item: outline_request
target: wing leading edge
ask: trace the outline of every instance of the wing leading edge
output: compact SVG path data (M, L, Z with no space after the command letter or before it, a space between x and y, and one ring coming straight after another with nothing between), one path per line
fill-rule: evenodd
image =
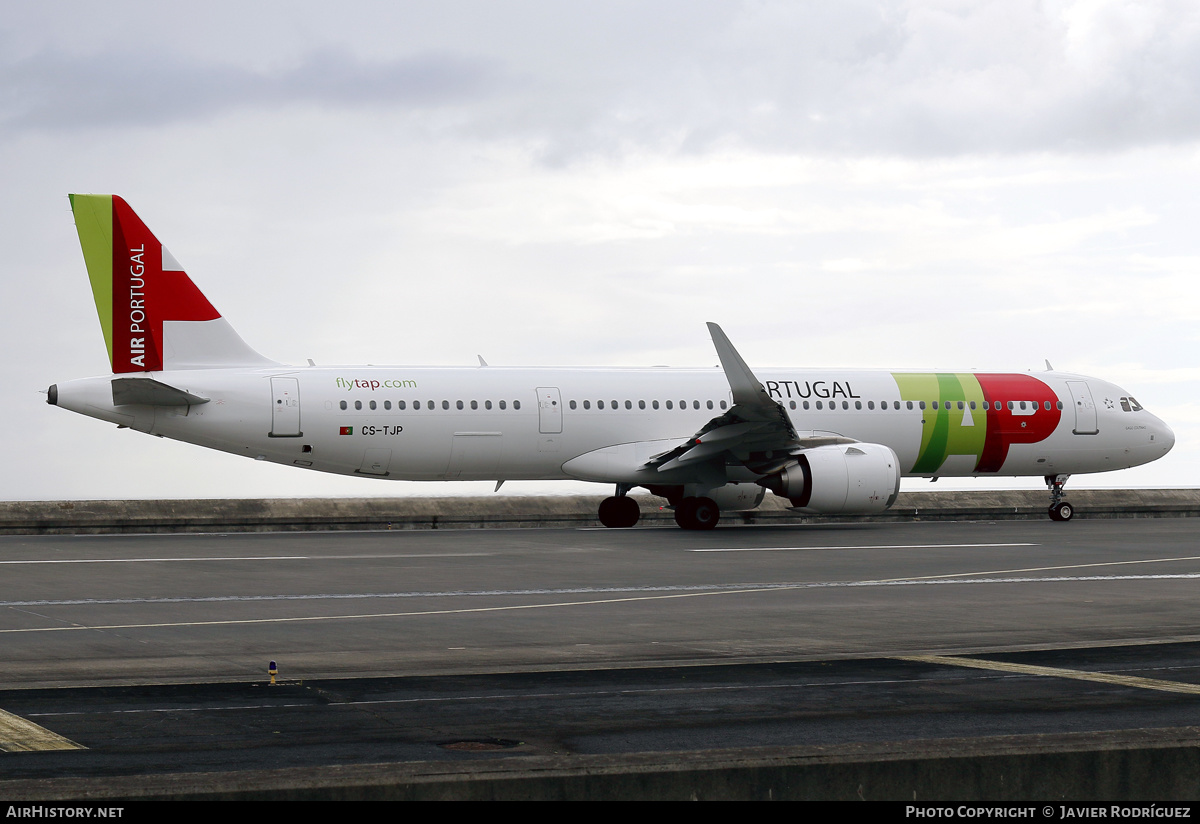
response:
M673 474L678 470L693 467L709 479L714 469L723 473L728 465L744 466L756 474L766 475L778 471L806 449L840 443L854 443L854 439L838 437L806 438L799 437L786 409L771 397L718 324L709 322L707 326L732 392L733 404L729 410L709 421L688 441L647 461L642 468Z

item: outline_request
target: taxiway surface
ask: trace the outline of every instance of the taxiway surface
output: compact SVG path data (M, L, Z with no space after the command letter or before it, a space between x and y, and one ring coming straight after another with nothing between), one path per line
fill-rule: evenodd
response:
M1174 727L1200 724L1200 611L1195 609L1200 549L1190 518L1071 522L901 523L843 526L733 527L700 534L667 528L625 530L521 530L142 536L45 536L0 538L0 708L15 720L8 739L21 738L21 718L91 753L63 749L9 765L10 776L115 771L474 757L485 751L606 753ZM277 660L283 687L265 687L267 663Z
M0 639L4 661L0 688L177 682L262 680L272 659L288 679L725 663L1106 645L1200 638L1200 610L1195 609L1200 547L1191 518L1117 521L956 523L726 528L702 534L667 528L636 530L515 530L272 534L7 537L0 540Z

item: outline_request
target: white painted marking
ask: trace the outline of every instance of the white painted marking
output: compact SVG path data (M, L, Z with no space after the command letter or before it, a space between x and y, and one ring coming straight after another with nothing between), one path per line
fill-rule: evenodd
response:
M773 690L806 689L814 687L865 686L910 683L917 679L876 679L872 680L825 681L773 684L634 688L615 690L576 690L546 693L507 693L440 696L426 696L414 698L365 700L338 702L338 707L472 702L487 701L525 701L531 698L563 698L666 694L675 693L734 692ZM82 716L260 710L289 709L312 709L316 702L290 702L253 705L207 706L74 711L39 713L35 717Z
M825 546L797 546L775 547L729 548L689 549L689 551L701 553L708 552L759 552L782 551L826 550L903 549L975 548L1027 547L1041 545L1036 543L960 543L954 544L883 545L839 546L835 545Z
M472 552L468 553L434 553L404 554L400 553L357 555L303 555L281 556L218 556L127 558L93 559L56 559L0 560L0 565L79 564L112 563L208 562L247 561L345 560L372 559L384 558L402 560L412 558L427 558L480 557L495 554L483 552Z
M261 624L305 623L327 621L360 620L499 612L593 606L674 599L808 589L913 586L1044 583L1111 582L1142 580L1200 580L1200 573L1182 574L1090 576L1013 577L1003 578L962 577L953 579L937 575L921 579L904 579L750 585L634 597L466 608L321 616L299 616L272 618L251 618L214 621L138 623L110 625L90 625L74 624L67 626L0 629L0 634L101 630L200 627ZM989 573L965 573L974 576Z
M1163 563L1182 561L1195 561L1200 560L1200 556L1184 556L1169 558L1143 559L1107 562L1101 562L1053 566L972 572L948 573L936 576L926 576L914 579L892 579L896 580L922 580L942 578L951 578L982 575L996 575L1077 569L1097 568L1101 567Z
M1200 573L1153 574L1114 576L990 577L1009 573L1060 569L1053 567L1025 570L949 573L944 575L858 581L802 582L746 582L714 584L608 587L587 587L468 591L464 590L366 593L330 593L142 598L30 600L0 601L0 607L86 606L197 603L254 602L434 598L510 597L514 596L681 592L714 594L799 589L836 588L942 584L1051 582L1129 580L1189 579L1200 577ZM1108 564L1078 566L1103 566Z

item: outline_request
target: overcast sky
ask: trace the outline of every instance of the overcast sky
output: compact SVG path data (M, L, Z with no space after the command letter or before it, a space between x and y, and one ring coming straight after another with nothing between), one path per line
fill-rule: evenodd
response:
M48 384L109 371L66 193L117 193L127 199L241 335L269 358L296 363L473 364L479 352L493 365L711 365L716 362L704 321L719 321L751 365L1041 370L1045 364L1118 382L1176 430L1177 446L1163 461L1131 471L1073 479L1070 486L1194 486L1200 449L1200 240L1200 8L1193 2L608 2L595 4L481 1L426 3L205 3L186 13L177 4L62 2L6 5L0 24L0 208L3 367L4 499L490 493L491 484L408 484L306 473L160 440L44 405ZM604 491L598 485L509 483L505 493ZM1041 481L966 480L959 488L1038 487Z

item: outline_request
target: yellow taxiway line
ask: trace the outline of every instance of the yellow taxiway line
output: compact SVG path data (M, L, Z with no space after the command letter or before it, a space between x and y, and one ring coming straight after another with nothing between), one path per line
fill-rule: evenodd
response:
M931 655L894 656L899 660L999 671L1017 674L1063 678L1185 694L1200 694L1200 685L1140 677L1043 666L1031 665L953 656Z
M0 751L13 752L67 750L82 750L87 748L19 716L0 710Z

